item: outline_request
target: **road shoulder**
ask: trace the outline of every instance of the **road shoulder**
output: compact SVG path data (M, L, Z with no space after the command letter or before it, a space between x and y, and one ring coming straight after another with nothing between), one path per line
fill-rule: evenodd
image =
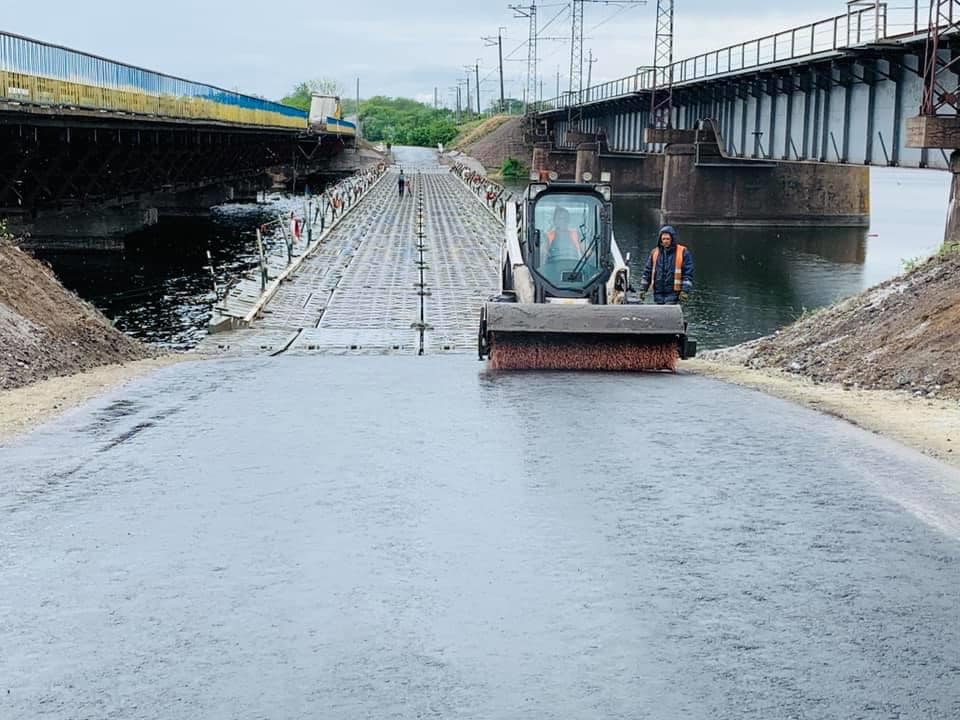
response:
M191 353L181 353L123 363L106 365L76 374L52 378L14 389L0 391L0 444L51 420L101 394L125 383L159 369L182 361L202 359Z
M694 373L760 391L846 420L862 428L893 439L956 467L960 467L960 450L954 451L954 446L960 447L960 401L917 397L906 392L886 390L867 390L829 383L815 382L807 378L768 368L753 369L733 362L697 358L683 363L681 371Z

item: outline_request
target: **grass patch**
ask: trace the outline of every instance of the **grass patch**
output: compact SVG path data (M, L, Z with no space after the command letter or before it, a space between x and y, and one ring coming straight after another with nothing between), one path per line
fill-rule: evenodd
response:
M919 266L926 259L920 256L916 256L911 258L901 259L900 263L902 272L907 273L911 272Z
M526 172L525 166L518 160L512 157L508 157L504 161L499 171L500 176L504 178L516 178L525 176Z
M479 120L474 120L460 125L458 134L451 145L452 149L461 149L475 142L493 131L511 119L510 115L502 114Z

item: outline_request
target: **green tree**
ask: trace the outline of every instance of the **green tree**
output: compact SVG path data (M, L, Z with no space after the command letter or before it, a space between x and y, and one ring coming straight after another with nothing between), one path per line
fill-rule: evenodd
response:
M326 95L342 96L342 88L337 81L327 78L319 78L302 82L295 86L291 93L280 100L282 104L298 108L302 110L309 110L312 93L318 93Z
M395 144L428 146L434 146L439 143L447 143L456 136L457 130L452 111L436 108L411 99L376 96L361 102L360 116L365 138L372 141L390 142Z

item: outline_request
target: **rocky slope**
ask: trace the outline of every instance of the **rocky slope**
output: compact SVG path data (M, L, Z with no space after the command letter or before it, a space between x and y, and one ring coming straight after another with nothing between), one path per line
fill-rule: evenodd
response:
M841 383L848 387L910 390L916 396L960 398L960 281L960 253L954 249L935 256L905 274L874 287L857 296L803 318L773 335L732 348L703 354L708 358L731 361L755 368L773 368L809 377L816 381Z
M71 374L106 364L144 358L152 354L149 349L115 329L97 310L68 291L59 283L51 269L14 245L10 240L0 237L0 390L20 387L46 378Z

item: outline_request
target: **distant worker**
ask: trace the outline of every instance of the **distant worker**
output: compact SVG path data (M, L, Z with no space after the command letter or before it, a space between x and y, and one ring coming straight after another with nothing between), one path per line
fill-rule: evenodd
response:
M556 207L553 216L552 229L546 231L547 252L546 256L548 261L565 258L579 259L582 254L582 245L579 233L576 229L569 227L569 213L564 207Z
M659 304L674 304L687 301L693 287L694 263L691 252L684 246L676 243L676 232L672 226L664 226L659 230L658 244L651 252L642 275L640 297L641 301L645 299L647 291L652 287L654 303Z
M406 179L402 168L401 168L398 180L398 185L399 197L403 199L405 191Z

